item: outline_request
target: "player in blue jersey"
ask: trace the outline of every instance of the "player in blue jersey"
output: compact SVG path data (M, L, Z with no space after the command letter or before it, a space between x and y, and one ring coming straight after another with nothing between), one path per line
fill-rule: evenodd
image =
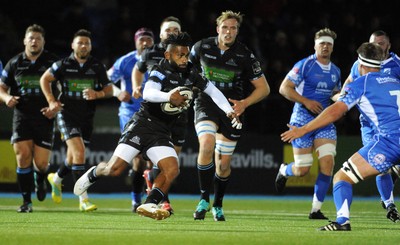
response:
M400 221L400 215L394 203L393 193L394 183L397 180L399 173L398 165L391 168L391 174L385 173L376 176L376 184L381 197L382 206L387 210L387 218L394 222ZM400 58L394 53L389 51L391 46L389 36L383 31L379 30L372 33L370 37L369 42L378 44L384 52L385 58L381 65L381 72L393 75L391 70L400 68ZM363 145L367 145L372 139L375 133L375 129L371 123L360 114L361 134ZM343 89L349 83L361 76L358 69L359 62L358 60L353 63L350 73L343 86Z
M131 80L133 67L140 58L142 51L146 48L152 47L154 43L154 33L148 28L143 27L137 30L134 36L136 50L133 51L119 58L107 72L108 77L114 84L120 81L120 88L114 85L113 86L113 95L118 98L121 102L119 109L119 120L121 132L123 132L125 126L134 113L138 111L140 107L140 104L143 99L140 97L136 99L130 96L133 92L132 87L132 82ZM130 173L132 180L132 189L131 193L132 201L132 211L136 212L137 207L140 206L143 193L144 180L143 173L146 166L146 163L140 155L133 160L133 167ZM144 75L147 81L147 71Z
M360 112L375 128L375 133L370 142L365 145L350 157L336 173L333 180L333 195L337 213L336 221L332 222L325 226L318 228L322 231L350 231L350 207L352 203L352 185L372 176L387 172L392 166L400 161L400 118L399 114L400 100L400 80L396 77L380 71L381 63L385 58L383 51L376 43L363 43L357 50L359 61L358 69L361 76L347 85L337 101L332 105L323 111L317 118L303 126L299 127L288 125L290 129L281 135L281 140L291 142L308 133L330 124L340 118L353 107L356 106Z
M312 55L296 63L281 84L279 92L286 98L295 103L290 120L290 125L300 127L312 120L326 108L331 104L331 97L341 89L341 80L340 69L330 61L336 37L336 33L327 28L318 31L315 35L315 54ZM336 152L336 128L332 123L322 128L308 134L292 142L294 157L294 162L287 164L281 164L275 182L276 188L278 192L283 192L288 178L294 176L304 176L309 172L313 162L313 157L312 153L314 149L318 155L319 167L319 173L314 188L314 192L311 211L309 215L309 219L327 219L320 210L331 182L332 175L334 164L334 159Z

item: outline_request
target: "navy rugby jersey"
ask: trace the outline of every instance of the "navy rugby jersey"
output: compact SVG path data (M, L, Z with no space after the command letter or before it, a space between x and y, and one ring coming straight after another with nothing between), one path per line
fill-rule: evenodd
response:
M211 37L197 42L192 48L190 56L190 60L197 68L202 70L206 78L210 81L228 98L239 100L245 98L244 90L245 84L264 76L259 62L250 50L243 44L237 41L227 50L223 51L218 48L218 41L217 37ZM202 97L206 94L200 93Z
M91 56L86 61L82 66L75 60L73 52L71 55L52 64L50 71L56 79L60 81L62 88L62 92L61 101L64 105L63 109L77 115L86 116L90 118L94 116L96 104L96 100L91 100L89 101L84 99L82 91L87 88L90 88L94 90L99 91L111 83L108 79L105 67L99 60Z
M57 56L44 50L34 63L26 57L25 51L13 57L6 65L1 76L1 82L8 86L10 89L10 95L16 96L20 96L19 102L16 106L16 111L23 112L24 113L42 115L40 109L49 106L43 94L40 85L40 79L42 75L58 58Z
M166 60L162 60L159 65L155 65L149 75L149 80L156 82L161 84L161 92L168 92L175 88L179 86L184 86L192 89L194 85L197 88L201 90L205 90L207 86L208 81L194 71L190 72L191 68L191 64L189 62L187 72L182 73L175 71L171 66ZM149 118L154 118L162 122L169 127L180 117L180 114L170 115L165 113L161 110L161 103L155 103L144 100L141 104L141 107L138 113L140 115ZM181 114L185 114L187 110L184 110Z
M140 72L144 73L148 71L151 71L153 66L160 63L160 61L165 58L164 57L165 48L163 43L159 43L159 44L154 45L150 48L146 48L142 53L139 60L137 61L137 65Z

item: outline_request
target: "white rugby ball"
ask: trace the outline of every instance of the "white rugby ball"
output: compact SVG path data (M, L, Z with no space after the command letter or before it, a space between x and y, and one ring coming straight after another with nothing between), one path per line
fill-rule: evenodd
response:
M173 115L178 114L187 109L187 107L177 107L173 105L169 102L163 102L165 103L161 103L161 110L165 113L171 115ZM188 98L184 101L188 104L186 105L190 105L192 101L193 97L193 91L190 89L186 87L178 87L180 94Z

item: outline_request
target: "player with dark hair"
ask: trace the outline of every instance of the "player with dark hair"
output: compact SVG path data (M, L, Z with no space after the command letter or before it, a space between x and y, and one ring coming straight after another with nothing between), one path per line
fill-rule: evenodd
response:
M356 106L362 115L374 126L375 132L374 136L369 143L365 145L350 157L336 173L333 180L333 195L337 213L336 221L331 222L327 225L319 228L322 231L350 231L350 210L353 195L352 185L364 180L368 177L387 172L392 166L400 161L400 135L399 131L400 125L399 105L400 89L400 80L396 77L381 71L381 63L385 59L383 51L376 43L363 43L357 50L359 63L358 69L361 76L352 82L346 85L343 92L335 103L324 110L315 119L300 127L288 125L290 129L281 135L282 140L290 142L307 134L332 123L339 119L353 107Z
M171 130L182 112L186 110L190 105L192 90L194 86L208 94L223 112L236 124L241 124L229 103L220 91L210 82L200 75L198 71L192 69L188 59L190 51L189 47L191 40L187 33L181 33L177 35L171 35L166 41L165 59L161 60L160 64L154 66L145 85L143 92L143 100L140 110L134 115L126 126L112 157L108 162L101 162L97 167L93 167L82 176L75 184L74 193L78 195L85 191L102 176L118 176L130 164L132 159L140 153L161 170L155 179L153 187L144 203L137 208L137 214L156 219L164 219L170 216L171 212L158 206L168 192L171 184L179 173L178 157L171 139Z
M173 16L170 16L163 19L160 26L160 43L154 45L150 48L144 50L140 58L134 67L132 72L132 76L133 98L139 98L142 96L141 92L145 80L144 74L151 71L152 67L160 62L164 58L164 54L166 50L165 40L172 34L178 35L181 31L181 23L179 19ZM175 124L175 128L172 129L172 141L178 156L181 151L186 137L186 127L188 120L186 111L181 114L179 121ZM160 171L156 166L152 166L151 162L149 166L151 170L145 170L144 175L147 185L147 193L152 189L152 183ZM163 208L173 212L168 195L166 195L162 203Z
M47 68L58 59L56 55L50 53L44 49L45 41L45 31L40 25L34 24L26 29L24 40L25 50L11 59L9 61L2 72L0 84L0 100L4 101L7 106L14 109L13 120L13 133L11 139L16 156L18 185L23 198L23 203L17 211L20 212L32 212L31 190L35 184L35 189L38 200L41 201L45 200L47 188L46 179L54 136L54 119L45 117L51 117L51 113L45 108L47 105L46 100L40 89L40 77Z
M40 80L41 87L48 103L49 110L54 113L57 113L57 122L61 135L67 146L67 156L64 163L61 164L57 172L48 175L48 180L52 187L52 198L55 203L59 203L62 201L61 184L65 176L71 171L75 182L85 171L85 147L89 144L93 129L93 123L97 99L107 98L112 96L112 87L110 82L107 77L105 66L101 62L90 55L92 49L91 40L91 33L86 30L82 29L77 31L74 35L71 47L73 51L70 56L55 62L43 75ZM96 205L90 203L87 192L79 196L79 209L82 211L92 211L97 209ZM61 83L62 91L61 99L56 98L50 89L50 84L57 79Z
M136 99L131 97L132 92L133 94L131 77L133 68L139 59L142 53L145 49L153 46L154 42L154 33L148 28L143 27L136 31L134 37L136 50L132 51L125 55L119 58L107 72L109 79L114 83L120 82L120 88L114 85L113 86L113 96L117 97L121 102L119 109L119 119L121 132L123 132L125 125L133 115L135 113L139 110L140 104L143 99L140 97ZM130 171L129 175L132 177L132 189L131 193L132 201L132 211L136 212L137 207L141 204L142 200L144 181L143 173L146 167L146 161L140 156L134 158L133 167ZM145 79L147 79L147 71L145 74Z

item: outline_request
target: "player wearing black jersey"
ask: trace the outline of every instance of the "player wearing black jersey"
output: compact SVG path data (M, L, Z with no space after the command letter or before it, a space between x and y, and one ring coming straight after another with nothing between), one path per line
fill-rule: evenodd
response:
M190 68L188 61L190 49L190 38L186 32L178 35L172 35L166 40L167 48L165 54L165 59L153 67L145 86L143 93L144 100L139 111L134 115L128 123L111 158L108 162L102 162L85 173L75 184L74 193L78 195L85 191L101 176L118 176L128 165L136 155L142 154L153 162L160 170L160 174L155 178L153 187L144 204L137 208L137 214L156 219L163 219L170 216L170 212L157 206L168 192L171 183L179 173L178 157L171 139L171 129L180 115L190 104L193 85L210 96L221 112L233 120L235 125L240 123L229 103L223 95L214 85L204 78L195 70Z
M218 36L200 40L192 47L190 59L196 67L201 68L205 77L211 81L229 100L232 104L236 114L241 116L247 107L265 98L269 93L270 89L261 69L259 62L248 48L236 39L243 18L241 14L230 11L225 11L216 19ZM215 221L225 221L222 205L223 199L231 171L230 162L237 143L241 135L241 127L232 128L229 121L210 100L209 96L200 92L195 101L195 126L199 142L199 152L197 165L201 195L199 203L194 214L194 219L204 219L206 213L210 208L209 197L212 180L214 175L214 201L212 209ZM243 90L246 83L250 83L254 88L250 95L246 97ZM215 150L215 167L212 159Z
M144 81L144 74L151 71L152 67L160 62L164 58L165 46L165 41L169 35L178 34L181 30L181 23L179 19L173 16L169 16L162 20L160 27L160 43L154 45L150 48L145 49L142 53L140 58L134 67L132 73L132 81L133 95L136 99L142 96L141 92ZM186 137L186 125L188 120L186 111L181 116L172 131L172 141L178 156L181 151ZM156 166L151 169L151 171L147 170L144 173L147 185L147 190L151 190L155 176L159 174L160 170ZM167 194L163 203L163 207L171 212L173 211ZM135 184L135 179L132 183Z
M47 105L46 99L40 89L39 81L42 74L54 62L58 59L55 55L44 50L45 38L44 40L45 32L41 26L35 24L30 26L26 29L24 41L25 51L15 56L9 60L2 73L0 85L0 100L4 101L8 107L14 108L13 123L13 133L11 139L17 162L17 176L19 188L22 194L23 199L23 203L17 211L20 212L32 212L31 191L34 183L38 200L41 201L45 200L47 187L46 180L51 150L53 144L54 132L54 120L45 117L50 115L46 109L44 109ZM43 108L43 115L41 111Z
M75 33L71 46L73 50L71 55L54 63L43 75L40 81L42 90L46 97L49 109L53 113L57 112L57 123L63 139L66 143L67 147L67 155L64 165L62 163L56 174L48 174L48 179L52 187L52 197L54 202L59 203L62 201L61 185L62 179L72 170L73 179L76 180L85 172L85 145L89 144L93 128L93 122L96 104L95 100L110 97L112 96L112 85L107 77L105 66L101 62L90 55L91 49L91 33L86 30L80 30ZM86 192L79 196L80 203L79 207L81 211L91 211L97 209L95 205L89 202L88 195ZM57 100L51 92L50 87L50 83L58 79L62 87L62 92L61 99Z

